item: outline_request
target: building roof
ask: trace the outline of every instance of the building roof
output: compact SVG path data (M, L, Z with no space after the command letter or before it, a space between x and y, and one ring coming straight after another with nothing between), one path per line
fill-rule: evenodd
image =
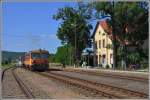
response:
M112 29L110 29L106 20L101 20L103 21L98 21L95 28L91 37L94 38L94 36L99 25L105 30L103 31L105 31L109 34L113 33L112 32Z
M96 31L99 25L103 28L103 30L107 33L109 38L112 40L113 38L112 32L112 28L109 27L107 21L108 20L101 20L103 21L98 21L91 37L92 38L94 38ZM116 39L122 43L123 44L129 45L130 44L129 41L125 40L126 41L121 41L117 35L116 38ZM127 28L126 31L128 31Z

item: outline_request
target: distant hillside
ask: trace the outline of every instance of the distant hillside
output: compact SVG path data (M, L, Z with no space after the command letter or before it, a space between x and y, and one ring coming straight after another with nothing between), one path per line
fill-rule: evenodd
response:
M19 57L20 57L26 53L24 52L14 52L6 51L2 51L2 61L11 61L9 60L13 61L19 59Z

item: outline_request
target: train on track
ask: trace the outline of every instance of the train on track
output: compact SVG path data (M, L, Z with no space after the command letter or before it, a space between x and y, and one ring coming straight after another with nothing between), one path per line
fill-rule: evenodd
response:
M21 62L22 66L33 71L36 70L44 71L48 69L49 65L49 59L48 61L49 56L49 52L46 50L38 49L40 50L33 50L28 52L23 56L21 58Z

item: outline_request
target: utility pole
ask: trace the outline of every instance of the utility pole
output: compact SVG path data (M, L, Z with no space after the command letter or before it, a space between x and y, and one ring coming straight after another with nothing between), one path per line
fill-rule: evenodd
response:
M77 62L76 56L77 52L76 47L76 19L75 22L75 67L76 65L76 60Z
M111 15L112 23L112 28L113 32L112 30L113 40L113 68L114 70L117 66L117 52L116 41L116 37L115 28L114 21L115 23L114 18L114 0L113 0L112 9L112 17Z

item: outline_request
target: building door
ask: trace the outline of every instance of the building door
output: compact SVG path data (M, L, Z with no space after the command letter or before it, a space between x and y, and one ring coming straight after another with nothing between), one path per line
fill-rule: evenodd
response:
M110 54L110 62L112 69L113 67L113 54Z
M106 55L102 55L102 66L105 67L106 65Z
M99 67L103 67L101 66L102 62L102 58L100 54L99 57Z
M98 55L96 55L96 66L98 66Z
M94 57L94 67L97 67L98 65L98 56L96 54Z

